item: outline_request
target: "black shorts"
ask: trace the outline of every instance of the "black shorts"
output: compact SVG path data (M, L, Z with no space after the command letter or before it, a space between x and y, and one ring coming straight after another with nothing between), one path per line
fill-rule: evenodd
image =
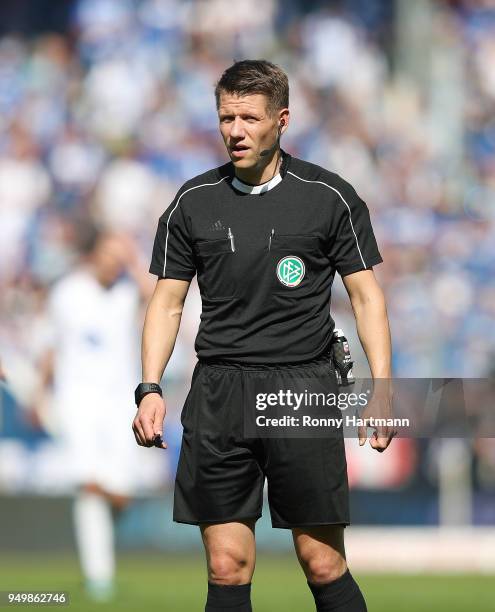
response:
M265 476L268 484L268 499L273 527L286 528L332 524L349 525L349 498L346 460L343 436L340 432L332 437L279 438L245 437L245 417L246 389L265 377L282 375L324 378L330 391L339 394L334 370L328 357L324 357L304 364L275 366L254 366L242 364L198 362L193 373L191 387L180 418L184 429L175 486L173 521L190 524L217 523L260 518L262 511Z

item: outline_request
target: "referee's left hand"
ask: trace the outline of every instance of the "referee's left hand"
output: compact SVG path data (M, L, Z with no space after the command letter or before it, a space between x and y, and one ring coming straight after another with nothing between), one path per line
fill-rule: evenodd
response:
M165 403L161 396L157 393L148 393L141 401L136 415L133 421L132 427L137 444L141 446L150 447L155 446L166 449L168 444L162 440L163 430L163 424L166 413Z
M375 425L371 423L376 419L388 419L393 418L392 397L392 393L389 381L385 380L381 381L375 381L375 386L373 394L368 403L365 409L360 416L361 419L365 420L370 428L375 429L369 440L370 446L379 452L383 452L390 444L397 432L393 427L385 425ZM367 426L360 426L358 429L359 445L362 446L366 443L367 437ZM379 382L383 382L382 386Z

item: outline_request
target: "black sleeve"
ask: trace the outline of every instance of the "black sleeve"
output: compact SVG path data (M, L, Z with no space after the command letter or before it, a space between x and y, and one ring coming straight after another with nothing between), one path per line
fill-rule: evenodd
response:
M159 220L153 248L152 259L149 271L159 277L190 281L195 276L195 269L190 231L187 224L179 197L178 195Z
M349 183L341 179L342 183L338 183L338 192L336 189L332 208L333 214L331 229L329 256L335 269L342 276L366 269L383 261L379 251L371 223L368 207Z

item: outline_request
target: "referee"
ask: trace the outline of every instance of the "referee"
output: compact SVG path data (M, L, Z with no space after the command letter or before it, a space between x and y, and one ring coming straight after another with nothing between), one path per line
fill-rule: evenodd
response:
M391 411L391 396L385 381L391 377L391 344L384 297L371 268L382 261L373 232L367 206L341 176L291 156L280 148L280 138L289 126L289 88L286 73L268 61L243 60L232 65L222 75L215 90L220 129L231 162L187 181L159 221L150 269L159 278L144 323L142 351L143 382L136 388L137 413L132 426L138 445L152 446L162 434L165 406L159 384L173 350L190 281L196 273L202 299L201 321L195 344L198 358L181 418L184 429L174 494L174 521L199 525L206 552L209 576L206 612L251 611L250 591L255 562L255 523L261 514L265 477L268 483L268 499L273 527L291 529L296 552L319 611L361 612L367 609L363 596L346 565L343 530L349 523L348 483L343 435L323 438L249 438L244 435L245 391L260 382L294 376L327 381L329 391L339 392L329 355L334 325L329 308L334 273L339 272L349 295L359 334L375 383L383 383L361 417L382 417ZM395 433L385 427L376 428L369 441L372 447L383 452ZM360 445L366 443L366 427L359 430Z

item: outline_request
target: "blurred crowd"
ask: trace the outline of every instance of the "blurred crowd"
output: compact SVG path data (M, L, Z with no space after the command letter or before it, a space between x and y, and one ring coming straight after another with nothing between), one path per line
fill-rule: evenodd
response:
M286 151L337 172L352 183L368 205L384 262L375 269L387 296L394 351L393 374L398 377L486 376L495 371L495 5L487 0L417 2L429 10L428 31L408 35L405 2L351 0L339 2L256 0L210 0L82 0L74 1L67 32L23 36L5 33L0 40L0 356L10 379L28 381L36 377L37 341L46 297L51 285L74 265L78 224L88 219L130 235L147 264L158 218L186 179L228 160L218 132L213 85L233 59L264 57L282 66L289 73L292 122L282 144ZM194 286L177 351L171 375L183 380L185 358L189 367L194 358L191 348L201 306ZM336 281L332 308L337 324L353 321L342 285ZM409 55L417 44L417 66Z

